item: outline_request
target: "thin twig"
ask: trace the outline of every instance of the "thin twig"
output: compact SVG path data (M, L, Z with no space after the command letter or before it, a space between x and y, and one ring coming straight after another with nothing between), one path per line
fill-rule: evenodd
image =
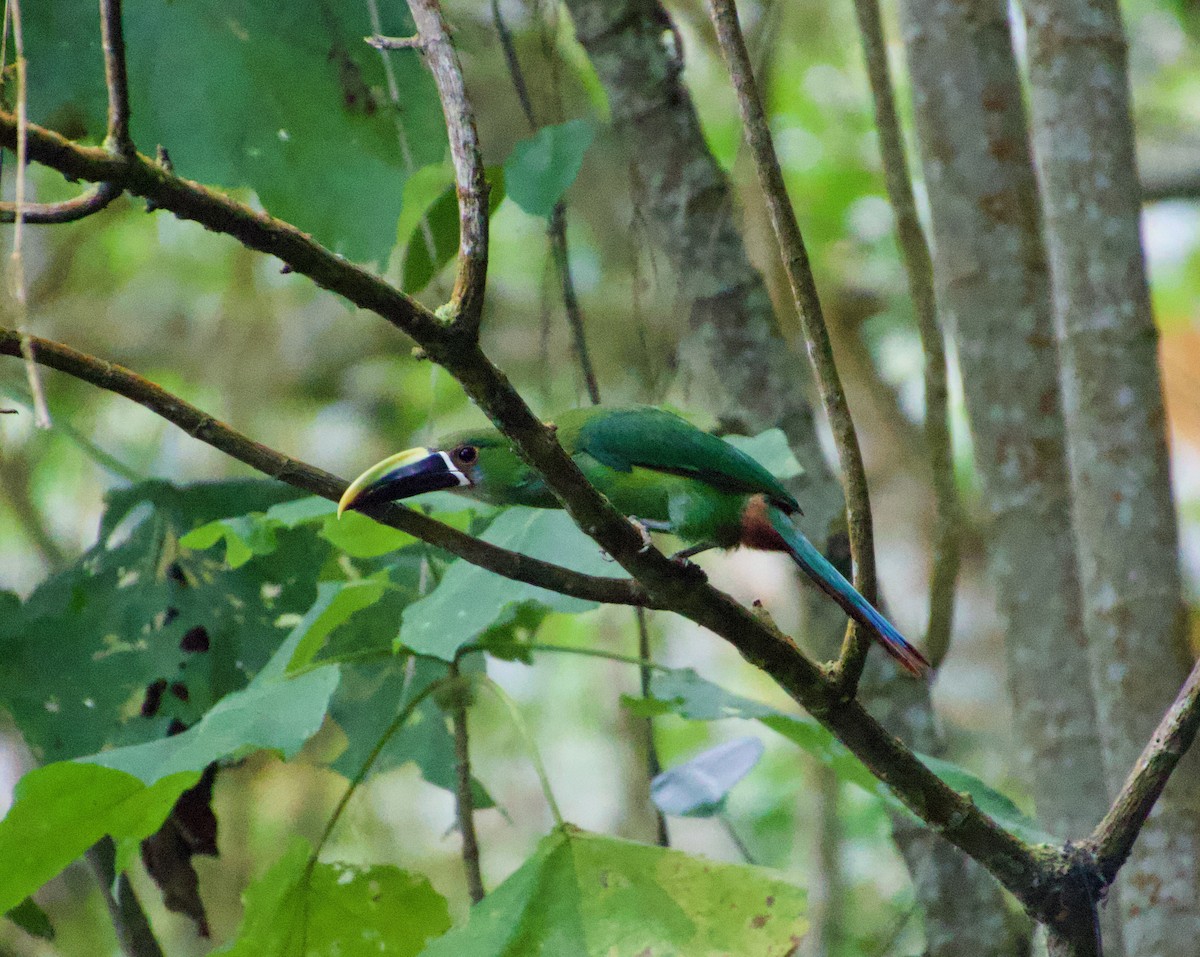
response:
M1200 725L1200 662L1197 662L1127 778L1111 808L1090 837L1101 875L1106 882L1111 882L1129 855L1142 827L1162 792L1172 772L1193 743Z
M647 616L644 609L635 609L638 637L638 656L641 660L639 667L640 693L643 699L649 699L652 695L651 681L654 668L651 652ZM655 737L655 725L653 716L648 715L643 718L646 753L646 769L648 781L652 781L663 771ZM656 843L662 847L670 847L670 838L665 815L658 807L654 806L656 821Z
M457 661L451 663L449 670L450 694L454 697L451 710L455 755L456 786L455 791L456 818L462 841L461 852L471 903L479 903L486 895L481 873L479 844L474 819L475 812L469 751L469 738L467 720L467 706L464 698L469 689L462 682Z
M601 402L599 387L586 339L583 315L576 293L572 275L566 229L565 204L560 200L553 209L548 229L553 258L559 278L564 306L572 336L574 349L578 360L590 401L594 406Z
M366 43L379 50L398 50L415 49L419 50L423 48L423 42L419 36L405 37L394 37L384 36L377 33L371 36L364 38Z
M490 691L505 707L528 753L556 826L562 827L564 819L551 787L547 771L536 743L525 722L515 701L493 680L485 674L475 674L470 677L476 683Z
M49 203L22 203L22 221L27 224L52 225L75 222L106 208L123 190L109 183L99 183L80 195L67 200ZM16 203L0 203L0 223L10 223L16 220Z
M564 200L559 200L552 211L547 230L553 263L559 278L560 289L576 355L590 401L594 406L601 403L599 387L586 339L584 318L578 299L572 274L567 236L566 207ZM497 0L491 0L492 14L509 73L530 130L537 130L537 121L529 91L511 33L504 20Z
M448 307L450 328L472 340L477 340L484 301L488 255L488 187L471 105L467 96L461 67L437 0L409 0L408 5L416 27L425 61L433 75L445 117L457 187L460 225L460 241L455 284Z
M493 20L505 59L509 74L515 88L522 111L531 130L535 130L537 126L536 118L529 90L518 57L512 35L503 17L498 0L491 0L491 10Z
M876 575L869 493L859 444L833 355L832 348L803 238L787 193L733 0L709 0L710 15L737 95L745 136L753 155L758 175L804 334L824 408L834 436L844 484L855 587L870 602L876 602ZM852 620L832 676L845 695L852 696L858 684L869 640Z
M106 148L116 156L131 156L136 152L129 130L130 115L127 73L122 19L121 0L99 0L101 28L101 37L105 68L105 78L108 98Z
M12 205L13 239L10 268L10 285L17 315L15 325L21 336L20 344L28 386L33 402L36 426L45 429L52 424L40 374L31 352L28 336L24 332L28 309L23 243L25 220L28 137L27 94L27 63L24 53L22 21L19 0L6 0L5 13L6 26L11 20L17 86L16 101L16 152L15 197Z
M405 725L422 702L444 686L445 678L432 682L405 704L378 740L356 774L350 781L345 791L335 807L310 857L310 867L315 863L343 814L350 800L379 758L390 741Z
M383 68L389 98L394 108L395 125L398 143L406 172L411 175L415 171L416 165L403 120L400 91L393 63L388 53L397 48L376 44L371 44L378 50ZM428 212L422 212L418 224L430 263L437 263L436 243L429 221ZM372 29L376 37L381 36L382 21L377 0L366 0L367 7Z
M926 645L932 664L939 665L948 649L953 619L955 590L959 567L961 514L954 478L954 464L949 418L945 345L937 310L932 262L929 247L918 216L889 70L878 0L854 0L872 94L882 162L888 194L896 217L897 232L924 354L925 435L935 501L934 555L930 583L930 609Z
M37 362L131 399L198 439L264 474L301 489L336 502L347 485L340 479L315 467L259 444L132 371L77 351L59 343L37 337L28 337ZM417 511L397 506L389 506L369 512L377 521L402 530L500 575L585 599L616 604L651 603L643 588L633 581L586 575L497 547L434 520ZM0 327L0 355L20 355L20 335Z
M104 56L106 86L108 98L106 148L116 156L132 156L135 151L129 132L129 97L120 0L99 0L102 48ZM87 192L71 199L54 203L25 203L23 189L18 188L16 203L0 203L0 222L16 222L18 206L21 210L20 220L25 223L44 225L63 224L77 221L105 209L123 190L111 182L100 182ZM24 69L19 26L19 8L14 8L14 39L18 45L18 79L20 90L24 85ZM18 169L23 167L23 146L18 140ZM24 110L19 100L18 111ZM19 187L22 175L18 172Z
M0 497L6 499L18 525L38 553L49 570L56 571L68 562L65 554L43 521L31 494L29 469L10 455L0 451Z

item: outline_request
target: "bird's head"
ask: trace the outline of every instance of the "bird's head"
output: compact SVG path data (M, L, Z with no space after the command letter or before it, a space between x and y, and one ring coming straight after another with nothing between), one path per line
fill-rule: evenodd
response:
M391 456L375 464L352 481L338 503L338 517L347 509L356 509L404 499L427 492L442 490L485 493L490 475L506 472L517 458L497 431L450 436L439 443L436 448L413 448Z

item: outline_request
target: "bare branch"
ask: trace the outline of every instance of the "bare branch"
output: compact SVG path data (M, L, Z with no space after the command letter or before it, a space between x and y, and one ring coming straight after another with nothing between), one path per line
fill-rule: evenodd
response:
M854 0L874 104L874 110L887 189L896 218L899 244L908 276L909 289L924 350L925 435L936 508L933 567L930 580L930 608L926 644L931 663L939 666L949 647L960 554L959 535L961 515L955 483L949 416L945 344L938 316L931 255L918 215L889 71L878 0Z
M121 0L100 0L101 39L105 65L105 76L108 100L106 148L116 156L131 156L136 152L129 131L130 110L121 6Z
M293 271L305 275L314 282L385 319L420 342L445 336L445 327L429 310L373 274L335 254L292 225L255 210L217 192L177 176L156 161L139 153L119 158L102 149L78 145L47 129L30 123L27 132L28 156L70 178L99 182L110 182L170 213L236 239L246 246L279 258ZM17 138L17 119L11 114L0 110L0 145L14 148Z
M787 191L767 123L733 0L709 0L710 13L738 98L746 140L752 152L789 283L808 346L808 352L837 447L845 491L855 587L870 602L876 602L876 578L870 501L861 451L838 372L806 249ZM854 694L866 654L869 639L852 620L832 675L848 696Z
M576 354L589 398L594 406L601 402L599 387L586 339L583 314L579 303L571 270L566 220L566 203L559 199L552 212L547 229L553 262L560 281L560 290ZM511 33L503 17L498 0L492 0L491 6L492 16L505 58L506 64L524 115L531 130L536 130L537 122L529 91Z
M23 222L30 224L46 225L70 223L84 218L105 208L122 192L121 188L109 183L99 183L84 193L71 199L52 203L23 203L21 215ZM0 223L13 223L16 218L16 203L0 202Z
M483 307L488 257L488 186L482 161L472 108L467 96L461 67L437 0L409 0L409 7L420 38L420 46L437 87L445 118L455 172L460 218L460 239L456 279L450 302L450 328L477 340Z
M132 371L49 340L29 336L35 361L135 401L195 438L269 476L316 495L337 502L347 484L331 474L257 443ZM586 575L497 547L434 520L417 511L394 505L368 511L376 520L445 549L474 564L513 579L588 600L614 604L653 605L645 591L636 582ZM0 355L20 356L20 335L0 328Z
M390 37L377 34L364 38L366 43L376 49L382 51L413 49L419 50L423 48L423 42L419 36L405 37Z
M1129 855L1136 839L1174 769L1193 743L1200 725L1200 661L1193 668L1172 705L1166 712L1121 789L1111 808L1094 832L1091 838L1100 870L1106 882L1111 882Z
M100 16L108 101L106 148L115 155L128 156L135 152L129 133L129 101L120 0L100 0ZM72 199L54 203L24 203L19 189L17 203L0 202L0 223L16 222L18 218L17 206L21 203L20 220L25 223L43 225L62 224L77 221L105 209L123 190L111 182L100 182L93 189ZM23 146L18 142L19 165L23 166Z

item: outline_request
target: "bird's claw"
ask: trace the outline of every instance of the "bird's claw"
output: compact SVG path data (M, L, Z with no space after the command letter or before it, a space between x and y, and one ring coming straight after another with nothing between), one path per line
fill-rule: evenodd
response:
M638 550L638 554L644 554L652 548L652 539L649 529L635 516L630 516L629 521L640 533L643 543L642 547Z
M675 564L692 579L699 583L707 582L707 574L704 569L688 558L677 555L672 557L671 560Z

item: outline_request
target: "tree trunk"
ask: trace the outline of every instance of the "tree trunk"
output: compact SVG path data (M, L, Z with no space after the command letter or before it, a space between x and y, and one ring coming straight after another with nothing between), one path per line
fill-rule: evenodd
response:
M1109 790L1121 783L1187 674L1188 655L1184 636L1176 531L1154 327L1139 236L1140 191L1137 179L1123 28L1115 0L1026 0L1034 148L1043 193L1062 366L1062 384L1086 627ZM1194 953L1200 934L1200 813L1200 766L1193 759L1181 766L1149 821L1119 881L1127 953L1139 956Z
M957 344L976 462L990 518L988 545L1005 630L1016 735L1034 792L1039 820L1048 832L1065 839L1085 837L1103 815L1107 801L1082 620L1081 596L1070 519L1070 496L1048 266L1041 233L1041 215L1016 64L1004 0L975 0L954 6L928 0L904 0L904 39L911 73L921 153L932 214L939 301Z

